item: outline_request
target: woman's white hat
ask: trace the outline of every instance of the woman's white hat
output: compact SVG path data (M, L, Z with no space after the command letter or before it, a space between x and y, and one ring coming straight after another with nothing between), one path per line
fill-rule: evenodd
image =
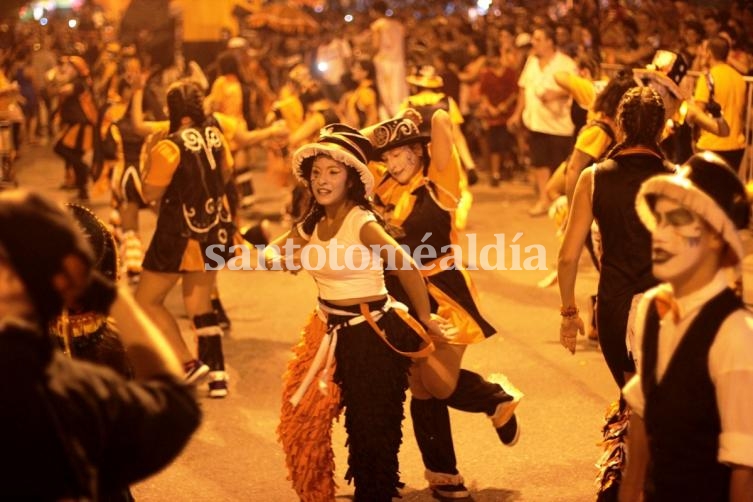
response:
M293 171L297 179L307 185L309 181L310 168L314 158L319 155L325 155L354 169L358 172L360 178L364 185L366 196L371 195L374 185L374 176L367 166L371 154L372 146L368 139L356 129L341 123L335 123L327 126L321 130L317 142L306 144L298 148L293 155L292 162Z

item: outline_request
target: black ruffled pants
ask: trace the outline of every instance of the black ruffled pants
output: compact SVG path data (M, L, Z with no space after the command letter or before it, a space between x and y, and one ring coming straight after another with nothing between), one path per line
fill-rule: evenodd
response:
M402 486L399 479L398 453L402 439L403 407L408 386L407 376L411 365L411 359L394 352L367 322L352 326L341 326L335 351L336 365L334 380L341 388L342 403L345 408L345 427L348 435L349 467L346 478L355 482L355 502L390 502L393 496L399 496L398 488ZM388 311L378 322L379 327L386 332L391 343L401 351L416 351L421 343L421 338L393 311ZM348 317L330 315L327 322L331 326L347 321ZM378 309L384 302L376 302L370 305L371 310ZM352 308L336 307L344 311ZM353 312L359 312L356 305Z

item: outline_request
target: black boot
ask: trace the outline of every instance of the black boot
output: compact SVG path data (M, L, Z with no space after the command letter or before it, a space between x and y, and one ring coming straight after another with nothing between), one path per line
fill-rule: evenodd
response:
M426 471L426 477L435 495L448 498L467 498L469 494L456 467L456 460L447 405L443 401L436 399L420 399L412 398L410 405L411 416L413 421L413 429Z
M216 313L208 313L193 317L193 322L196 332L198 340L198 358L203 362L209 366L210 370L209 376L210 380L208 384L210 397L225 397L227 394L227 375L225 371L223 350L222 345L222 330L218 324Z

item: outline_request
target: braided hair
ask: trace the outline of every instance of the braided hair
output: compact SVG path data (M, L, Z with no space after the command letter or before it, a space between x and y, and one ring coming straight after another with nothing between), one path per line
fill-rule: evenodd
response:
M182 119L186 117L190 118L195 126L201 125L206 119L203 108L204 93L196 83L187 79L182 79L169 86L167 93L167 104L169 113L170 127L169 132L174 133L180 128Z
M623 138L608 156L613 157L618 151L626 147L641 146L660 152L659 143L665 122L665 106L659 93L649 87L633 87L626 92L620 102L617 114L617 124L623 134Z

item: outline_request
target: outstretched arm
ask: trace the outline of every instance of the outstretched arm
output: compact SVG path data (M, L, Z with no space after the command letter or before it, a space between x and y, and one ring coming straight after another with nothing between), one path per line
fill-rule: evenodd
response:
M291 230L287 231L274 239L264 248L263 256L266 270L283 270L297 273L300 269L300 255L299 250L308 243L308 239L299 233L297 225L294 225Z
M362 226L360 233L360 238L363 244L371 249L379 249L382 260L393 267L399 281L410 299L411 304L415 310L419 321L425 326L432 336L441 338L445 336L438 323L431 318L431 310L428 293L424 279L413 260L377 222L369 222Z
M144 90L143 85L139 86L135 84L131 102L131 117L134 130L139 136L145 137L156 132L160 129L156 122L152 122L144 120L143 105Z
M289 134L289 130L284 120L277 120L268 127L249 131L250 130L244 128L237 130L234 138L233 138L238 146L241 147L251 146L272 138L286 138Z
M695 103L687 101L683 104L688 107L687 112L687 120L697 125L703 129L717 136L724 137L728 136L730 131L729 126L723 116L720 113L716 118L706 113L702 107Z

